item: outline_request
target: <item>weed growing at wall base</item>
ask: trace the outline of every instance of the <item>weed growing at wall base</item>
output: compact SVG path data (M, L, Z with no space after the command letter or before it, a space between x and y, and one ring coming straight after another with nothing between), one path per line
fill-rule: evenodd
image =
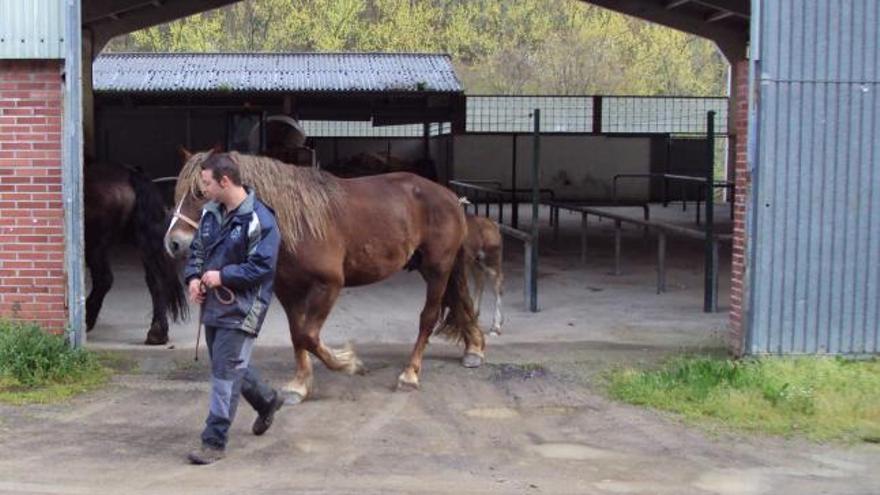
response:
M104 383L108 376L108 372L100 363L95 354L85 350L71 348L62 336L48 334L35 324L0 321L0 401L13 403L50 402L63 399L84 391L92 389Z
M860 361L829 357L759 358L736 361L706 357L675 357L655 370L616 369L608 374L608 390L611 396L622 401L677 413L705 425L723 425L753 432L789 436L804 436L814 441L839 440L850 442L880 441L880 363L877 359Z

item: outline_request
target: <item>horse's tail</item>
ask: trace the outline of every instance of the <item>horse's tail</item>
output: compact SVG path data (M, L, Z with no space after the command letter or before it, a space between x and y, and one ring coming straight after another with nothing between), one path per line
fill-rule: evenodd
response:
M168 218L166 209L160 192L152 181L139 170L130 170L129 181L135 193L135 205L130 222L142 260L148 281L152 277L157 283L164 305L156 309L170 315L173 321L180 321L188 318L188 309L184 288L180 280L176 264L166 253L164 246L164 232Z
M479 325L469 290L465 267L466 261L465 257L464 246L459 249L449 278L442 302L443 309L447 310L444 320L435 333L446 337L455 342L464 342L467 352L482 355L485 345L485 340L483 332Z

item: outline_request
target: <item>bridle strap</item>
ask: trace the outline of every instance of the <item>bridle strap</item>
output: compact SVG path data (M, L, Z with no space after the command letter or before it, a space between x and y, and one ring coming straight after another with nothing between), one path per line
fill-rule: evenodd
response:
M198 222L195 221L180 212L185 198L183 198L179 203L176 208L173 214L172 219L166 232L166 238L168 234L169 234L177 220L181 220L189 225L198 231L199 226Z

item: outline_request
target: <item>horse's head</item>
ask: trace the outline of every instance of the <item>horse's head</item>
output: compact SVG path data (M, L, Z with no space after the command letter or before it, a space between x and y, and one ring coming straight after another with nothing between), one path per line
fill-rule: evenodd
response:
M200 177L201 163L216 150L204 152L192 153L183 148L180 149L184 164L178 177L174 200L175 208L167 231L164 240L165 249L171 257L177 259L184 259L188 257L192 240L198 228L198 223L201 216L202 209L207 200L203 192Z

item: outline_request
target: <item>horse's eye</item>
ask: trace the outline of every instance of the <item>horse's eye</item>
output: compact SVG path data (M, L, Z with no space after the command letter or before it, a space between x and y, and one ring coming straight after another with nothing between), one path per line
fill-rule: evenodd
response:
M205 199L205 195L201 189L195 189L193 192L194 197L198 200L200 201L204 199Z

